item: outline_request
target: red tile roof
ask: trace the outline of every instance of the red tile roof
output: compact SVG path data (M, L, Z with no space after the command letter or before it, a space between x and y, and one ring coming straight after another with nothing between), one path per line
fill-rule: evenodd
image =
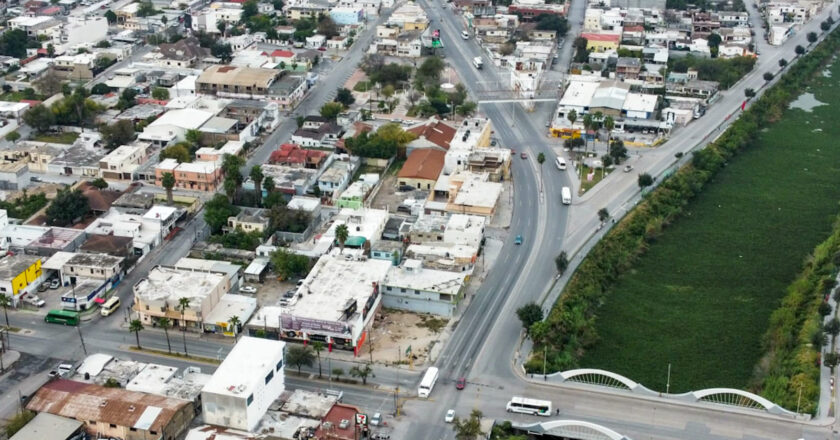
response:
M437 180L443 168L446 153L436 149L426 148L412 150L398 175L399 178L410 178L430 180Z
M637 26L628 26L623 28L624 33L625 32L644 32L644 27L640 25L635 25Z
M318 164L326 155L324 151L303 149L299 146L295 144L282 144L278 149L271 153L268 163L275 164Z
M582 33L581 37L586 39L588 41L607 41L620 42L620 35L616 34L609 34L587 33Z
M279 50L274 50L271 54L272 57L276 57L289 58L293 57L295 55L294 52L285 50L281 50L277 49Z
M347 440L354 440L356 438L355 418L355 414L361 412L358 407L337 403L327 413L315 434L315 438L320 439ZM346 420L350 422L345 429L340 428L341 420Z
M456 129L440 121L433 120L419 126L410 128L406 131L413 133L417 136L435 144L447 150L449 149L451 140L453 139L456 132Z

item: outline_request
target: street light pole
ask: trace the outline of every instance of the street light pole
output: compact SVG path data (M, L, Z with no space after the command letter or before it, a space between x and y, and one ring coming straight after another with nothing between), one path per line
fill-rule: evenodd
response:
M76 325L77 329L80 339L84 354L87 356L87 353L85 343L83 339L82 333L81 330L80 325Z
M544 380L547 380L546 372L546 368L547 350L547 346L548 345L544 346L544 353L543 372Z
M671 367L671 363L668 364L668 369L666 387L666 394L669 394L670 384Z

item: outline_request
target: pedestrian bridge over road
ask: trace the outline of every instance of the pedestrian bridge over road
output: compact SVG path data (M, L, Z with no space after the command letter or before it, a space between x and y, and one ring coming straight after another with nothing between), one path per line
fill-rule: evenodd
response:
M571 420L556 420L539 423L531 424L511 424L515 429L520 430L532 435L549 435L564 438L584 440L630 440L629 438L618 433L610 429L597 424L583 421Z
M553 381L562 383L571 382L626 390L636 394L661 397L689 403L709 403L766 412L775 415L794 418L798 415L760 396L743 390L728 388L714 388L678 394L669 394L661 393L648 389L643 385L621 375L609 371L597 369L576 369L547 375Z

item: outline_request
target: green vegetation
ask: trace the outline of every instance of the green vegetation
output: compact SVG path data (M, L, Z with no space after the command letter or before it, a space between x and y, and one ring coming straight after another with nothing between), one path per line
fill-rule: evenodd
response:
M58 193L46 211L46 216L47 224L53 226L69 226L83 217L90 211L89 201L82 193L79 189L71 190L67 189Z
M220 244L226 248L254 251L261 243L263 237L261 231L254 231L246 232L239 227L235 230L221 235L214 235L210 236L208 241L212 243L216 243Z
M309 271L310 265L310 261L308 257L291 252L284 248L281 248L271 254L270 259L275 272L284 279L291 279L292 277L305 275Z
M47 205L48 201L45 194L41 193L33 195L29 195L24 191L22 196L12 201L0 201L0 209L6 210L9 217L18 219L25 220Z
M354 137L349 138L345 140L345 147L354 154L362 157L388 159L394 156L408 143L417 137L412 133L404 131L398 124L389 123L382 126L374 133L364 132Z
M530 330L536 353L547 347L550 371L593 365L623 374L655 389L663 389L668 362L672 364L671 392L710 387L749 387L791 409L802 391L801 411L811 412L815 409L818 351L814 345L819 297L826 289L825 276L832 273L837 262L837 233L806 260L801 277L784 292L802 266L803 257L829 232L836 210L839 151L829 143L840 135L840 128L830 123L834 109L819 106L812 114L794 110L784 113L789 102L800 93L840 46L840 33L836 32L796 64L716 141L695 154L691 163L667 179L601 240L580 266L547 319L532 326ZM822 102L837 102L840 94L829 85L815 91ZM526 366L533 372L542 369L542 356L533 357ZM818 78L816 84L833 84L831 78ZM835 79L840 73L839 65L833 67ZM761 335L769 326L770 330L762 343ZM740 159L732 158L747 146ZM806 128L817 125L820 131ZM663 235L666 226L673 230Z
M11 437L21 429L35 417L36 413L32 411L27 410L17 413L8 420L5 426L5 432L7 437Z
M75 132L61 132L63 133L45 134L46 133L31 135L31 139L35 141L54 143L65 144L72 144L79 138L79 133Z
M752 70L757 58L744 56L725 59L719 58L709 59L696 57L689 55L682 58L672 58L669 63L669 69L675 72L685 72L690 68L697 70L699 80L718 81L721 89L727 89L733 85L745 75Z
M204 211L204 217L206 222L210 228L212 233L219 233L222 227L227 223L228 217L234 216L239 213L239 208L231 204L230 200L222 194L216 193L212 199L205 204Z

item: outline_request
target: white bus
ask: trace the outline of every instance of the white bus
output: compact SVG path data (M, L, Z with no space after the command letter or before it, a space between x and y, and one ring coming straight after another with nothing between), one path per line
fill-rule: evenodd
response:
M428 398L438 378L438 368L434 367L430 367L426 372L423 378L420 383L418 390L418 396L422 398Z
M566 205L570 205L571 203L572 197L571 192L569 187L563 187L561 193L562 199L562 203Z
M548 401L532 399L520 397L513 397L510 402L508 402L506 406L507 412L513 412L544 416L550 416L552 411L552 403Z

